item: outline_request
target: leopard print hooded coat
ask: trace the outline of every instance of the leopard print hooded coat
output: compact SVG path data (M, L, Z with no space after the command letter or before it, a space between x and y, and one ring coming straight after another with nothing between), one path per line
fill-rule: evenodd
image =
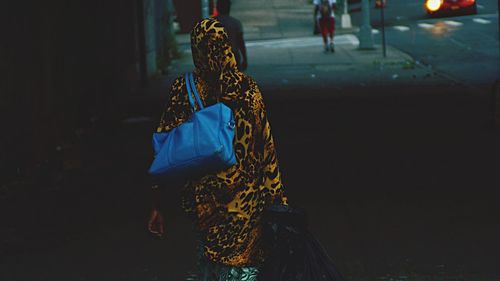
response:
M214 262L230 266L250 266L257 265L262 261L263 253L259 246L259 240L261 233L259 222L265 208L274 202L279 201L286 204L275 148L261 93L255 81L250 77L238 70L234 54L229 43L228 36L220 22L210 17L198 23L191 33L191 46L195 69L194 74L197 88L205 105L209 106L219 101L230 107L235 115L236 129L234 144L237 160L237 164L226 170L198 178L189 179L183 187L183 207L195 220L201 234L205 257ZM173 84L170 93L170 99L162 116L157 132L169 131L189 118L191 112L184 77L178 77Z

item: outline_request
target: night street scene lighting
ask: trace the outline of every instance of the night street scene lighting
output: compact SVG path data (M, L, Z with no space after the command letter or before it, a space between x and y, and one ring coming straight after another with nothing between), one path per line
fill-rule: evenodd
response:
M0 46L0 281L196 280L212 281L200 271L239 280L265 281L266 261L284 261L273 268L288 273L311 267L310 276L325 274L325 281L500 281L500 43L499 0L193 0L23 1L5 0L0 11L2 36ZM175 164L181 156L202 163L200 170L151 176L148 172L163 143L175 144L158 160ZM218 132L209 131L193 114L215 105L225 109L204 117ZM211 161L226 152L233 156L231 166L208 172ZM218 23L190 32L202 19L216 17ZM167 140L183 124L193 132ZM273 211L285 213L286 228L276 222ZM281 259L270 254L288 244ZM306 261L294 267L286 267L293 258ZM344 278L320 270L329 266ZM185 74L193 72L193 83L186 84ZM219 143L207 157L208 144ZM312 256L326 262L310 262Z

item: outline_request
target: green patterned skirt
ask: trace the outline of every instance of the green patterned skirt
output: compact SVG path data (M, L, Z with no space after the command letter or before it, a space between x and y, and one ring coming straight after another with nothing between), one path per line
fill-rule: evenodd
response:
M251 267L233 267L207 262L205 265L199 268L198 273L191 273L187 276L186 281L257 281L258 272L257 268Z

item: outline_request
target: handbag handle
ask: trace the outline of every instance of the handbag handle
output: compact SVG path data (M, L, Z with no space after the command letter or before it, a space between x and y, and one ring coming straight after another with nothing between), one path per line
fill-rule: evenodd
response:
M193 95L194 95L198 104L199 108L199 109L203 109L204 107L201 99L197 90L196 85L194 81L193 73L187 73L186 72L185 77L186 89L187 87L189 101L192 108L193 112L196 111L195 108L195 101L192 96Z
M190 79L191 87L196 98L198 102L199 107L200 109L204 109L204 106L196 87L195 81L193 73L190 73Z

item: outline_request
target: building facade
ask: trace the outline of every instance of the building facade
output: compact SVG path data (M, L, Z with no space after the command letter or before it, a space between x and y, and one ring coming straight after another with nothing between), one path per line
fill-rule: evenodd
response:
M122 107L129 97L146 84L150 77L162 70L169 54L168 46L172 46L171 24L174 11L172 0L76 0L70 1L54 0L42 1L28 0L24 1L6 0L0 11L2 37L0 45L0 123L2 130L0 141L0 184L19 173L51 158L54 151L61 143L70 142L75 136L75 130L88 127L99 120L111 120L120 118Z

